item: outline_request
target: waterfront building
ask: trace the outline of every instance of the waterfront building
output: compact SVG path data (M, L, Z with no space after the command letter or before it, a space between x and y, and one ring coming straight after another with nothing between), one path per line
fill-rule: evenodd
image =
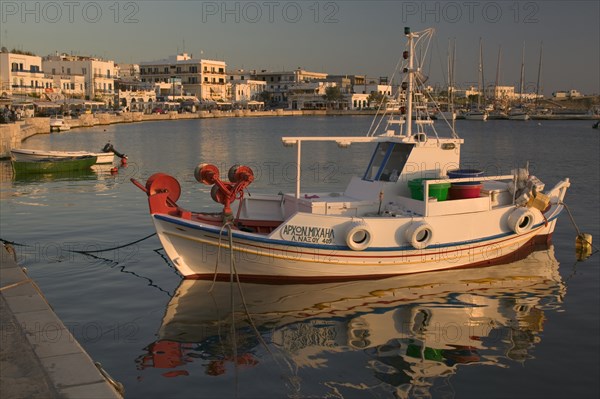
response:
M493 85L485 88L484 93L486 98L490 99L499 100L506 100L511 101L519 98L519 94L515 92L514 86L499 86Z
M130 111L135 111L148 112L152 110L157 100L155 90L135 90L135 91L124 89L126 90L119 90L119 102L120 106Z
M186 53L181 53L163 60L140 62L140 78L142 82L175 84L180 80L182 85L183 95L194 96L203 101L227 101L226 73L226 64L224 61L203 59L195 59Z
M121 63L115 64L116 74L117 72L117 77L121 82L140 81L140 68L139 64L132 64Z
M251 78L255 75L255 71L246 71L242 69L238 69L236 70L228 71L227 74L229 78L228 83L228 97L233 103L237 103L244 106L252 102L263 102L262 96L266 86L266 81L258 80Z
M328 75L326 80L329 81L336 82L340 88L342 93L356 93L358 89L362 93L366 80L366 75L353 75L347 74L345 75Z
M2 48L0 52L0 97L8 97L18 95L40 97L47 91L52 91L53 87L53 79L45 75L43 71L43 66L41 57L28 52L17 51L9 52L6 48Z
M48 90L46 92L46 97L54 101L64 98L83 98L85 95L85 77L82 75L60 75L50 75L52 79L53 85L52 91Z
M295 70L289 71L270 71L264 70L255 73L254 79L266 82L265 91L269 93L271 104L278 107L288 108L288 91L291 86L297 83L314 81L315 80L325 80L329 74L325 73L307 71L299 67Z
M64 54L55 54L43 58L42 63L45 71L53 75L70 76L76 75L83 76L84 82L85 99L90 100L101 101L109 106L113 105L116 93L115 86L115 80L117 76L117 71L114 61L86 56L76 56Z
M480 95L481 92L476 88L473 86L471 86L467 89L457 89L453 90L454 96L457 98L468 98L471 96L475 96Z
M303 82L291 84L288 89L288 108L295 110L300 109L325 109L327 101L325 97L327 88L336 87L336 82L312 81L310 82Z
M555 99L566 99L582 97L582 95L579 91L572 89L568 91L561 91L553 92L551 96Z

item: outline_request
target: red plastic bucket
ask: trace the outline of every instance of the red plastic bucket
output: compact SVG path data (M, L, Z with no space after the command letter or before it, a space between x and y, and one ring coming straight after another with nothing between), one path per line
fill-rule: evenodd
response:
M449 199L453 200L460 199L478 198L483 185L481 184L471 184L467 185L463 184L459 185L460 184L452 184L448 192Z

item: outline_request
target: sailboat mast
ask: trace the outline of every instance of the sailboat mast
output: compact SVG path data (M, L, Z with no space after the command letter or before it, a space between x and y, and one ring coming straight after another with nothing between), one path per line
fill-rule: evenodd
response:
M540 42L540 52L539 59L538 72L536 88L536 103L537 103L539 95L540 89L541 73L542 67L542 54L543 46L543 42L544 41Z
M451 58L451 78L450 82L451 92L450 98L451 106L451 111L454 111L454 97L455 81L454 83L455 78L454 73L455 69L455 65L456 43L456 39L454 39L453 44Z
M524 70L525 50L525 42L523 42L522 53L522 60L520 74L520 79L519 94L519 98L522 102L523 91L524 79Z
M496 73L495 86L497 87L499 86L500 76L500 71L501 53L501 46L500 44L498 52L497 67Z
M407 120L407 128L406 132L408 137L412 136L412 95L414 80L414 37L418 37L415 34L411 33L409 27L405 27L405 34L408 39L408 81L408 85L406 93L407 109L406 122Z
M480 68L481 74L482 90L482 94L484 106L486 101L485 89L484 71L483 60L482 40L480 37Z
M478 109L482 108L481 107L482 85L483 68L482 63L482 40L480 37L479 44L479 54L478 75L478 97L477 95L478 101Z

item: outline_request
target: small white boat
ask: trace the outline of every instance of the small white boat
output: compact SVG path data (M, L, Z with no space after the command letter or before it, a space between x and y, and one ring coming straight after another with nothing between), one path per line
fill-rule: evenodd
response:
M50 118L49 124L50 128L50 132L51 134L54 130L58 132L63 131L70 130L70 127L62 115L55 115L51 117Z
M19 162L31 162L43 160L51 161L86 156L92 156L97 158L96 164L113 164L115 153L111 145L107 144L102 151L97 152L81 151L52 151L44 150L22 149L12 149L11 152L13 160Z
M186 278L229 279L233 268L229 262L217 262L223 253L231 251L234 259L248 259L234 271L242 279L248 281L320 281L382 278L396 275L503 263L515 253L537 242L545 242L551 239L570 182L566 177L547 192L543 183L524 168L505 175L482 176L482 172L459 168L462 140L449 123L445 128L450 137L443 137L428 114L423 91L422 65L417 66L414 55L427 48L433 33L432 28L415 34L406 28L408 43L400 67L405 76L398 95L406 99L405 113L391 116L380 135L370 133L363 137L335 136L282 137L283 146L297 148L296 193L245 196L245 189L255 179L252 170L246 166L233 165L228 174L229 181L222 181L217 166L200 163L193 174L199 182L212 186L211 197L223 206L220 213L193 212L176 205L182 189L176 179L163 173L153 174L144 185L132 179L133 183L147 193L151 217L164 250L176 268ZM333 142L342 148L363 143L374 144L373 154L363 174L352 178L343 192L332 192L328 186L321 192L301 193L301 151L308 144L318 145L326 141Z
M508 115L508 119L511 120L515 120L526 121L530 119L529 115L528 115L527 111L521 108L514 108L509 111Z
M464 114L464 119L468 120L485 121L488 119L488 113L485 111L475 110L471 110L473 111L469 111Z

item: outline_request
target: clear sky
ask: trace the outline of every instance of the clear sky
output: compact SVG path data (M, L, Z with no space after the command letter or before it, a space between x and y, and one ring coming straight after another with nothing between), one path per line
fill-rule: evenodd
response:
M568 1L501 1L472 0L449 1L298 1L272 0L242 1L104 1L97 0L16 1L0 0L0 45L25 50L42 56L57 52L98 56L124 63L136 63L164 58L184 50L197 58L223 59L230 68L281 70L301 67L308 70L338 74L365 74L370 77L390 76L404 45L403 26L409 26L415 31L434 26L437 34L432 44L430 83L444 83L448 39L456 39L457 53L456 80L459 86L476 83L479 39L483 40L485 82L495 82L498 51L502 46L500 83L518 86L523 42L525 42L525 84L534 90L537 75L540 44L543 40L542 85L545 95L557 90L576 89L584 93L600 93L600 0Z

